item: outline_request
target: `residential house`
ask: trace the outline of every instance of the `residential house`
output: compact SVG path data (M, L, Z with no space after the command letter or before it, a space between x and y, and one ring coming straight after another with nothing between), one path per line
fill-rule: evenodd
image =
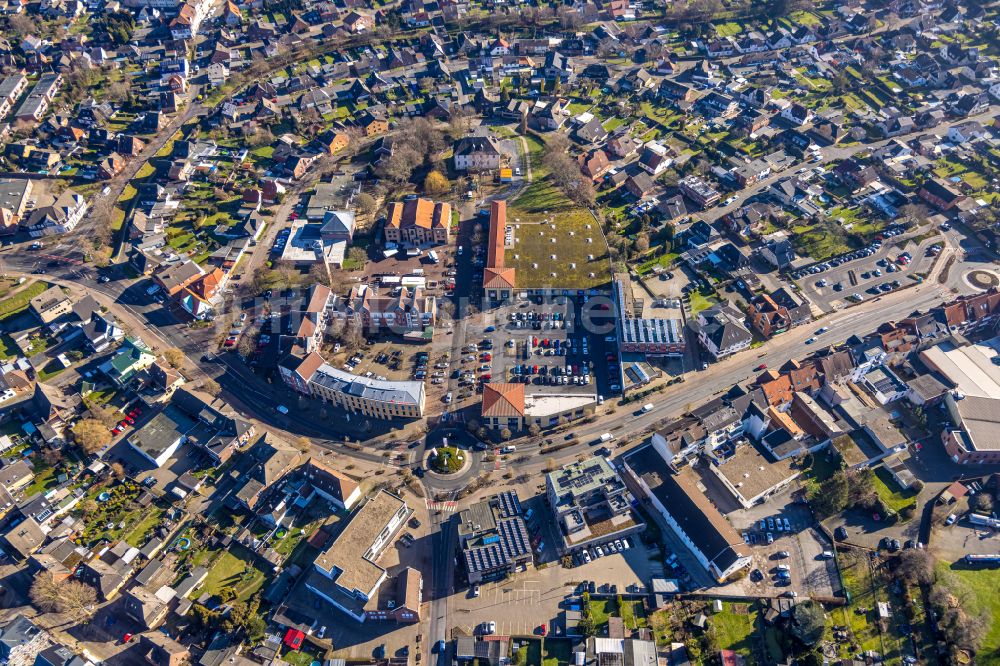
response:
M484 136L475 136L463 138L456 142L453 150L455 169L459 171L479 171L496 170L500 168L502 154L498 143L492 136L486 135Z
M727 302L723 302L698 313L696 323L700 344L717 360L748 348L753 340L753 336L743 323L745 318L742 312Z

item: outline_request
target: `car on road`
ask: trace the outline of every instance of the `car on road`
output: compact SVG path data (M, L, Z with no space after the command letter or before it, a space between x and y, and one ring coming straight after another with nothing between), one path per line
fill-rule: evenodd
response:
M472 591L472 597L477 598L480 596L480 586L477 584L473 586Z
M768 367L766 363L762 363L760 364L754 368L754 371L760 371L764 370Z
M816 342L817 338L815 337L816 336L808 338L805 342L805 344L810 345Z
M816 330L816 335L820 335L828 331L830 327L824 326L823 326Z

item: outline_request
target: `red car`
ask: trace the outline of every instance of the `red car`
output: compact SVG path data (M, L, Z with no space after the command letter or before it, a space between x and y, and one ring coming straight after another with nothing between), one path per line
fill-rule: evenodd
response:
M133 635L132 633L126 633L123 635L122 642L124 643L128 643L132 639Z
M115 428L111 430L111 431L113 435L117 435L121 433L122 429L118 426L115 427Z
M539 627L538 631L539 635L543 636L543 637L547 635L547 625L543 623Z
M760 364L753 369L756 371L761 371L767 369L767 365L766 363L762 363Z
M118 425L124 430L128 427L128 422L125 420L121 420Z

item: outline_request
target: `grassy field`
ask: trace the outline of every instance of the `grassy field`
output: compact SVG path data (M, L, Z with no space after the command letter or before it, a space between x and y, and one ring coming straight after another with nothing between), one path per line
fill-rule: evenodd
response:
M758 613L756 607L748 604L724 602L722 612L711 615L710 622L716 633L720 648L732 650L748 657L752 654L752 638Z
M938 563L939 575L948 575L956 577L965 584L972 593L976 603L983 609L991 609L993 621L980 651L976 656L977 663L995 665L1000 664L1000 594L996 594L1000 588L1000 569L967 569L950 567L944 563ZM977 608L969 608L969 612L975 612Z
M800 255L812 257L814 260L821 261L830 257L850 251L852 248L848 241L847 234L842 225L838 221L828 220L828 221L809 224L800 224L792 228L791 241Z
M597 288L610 282L611 268L606 243L600 226L588 210L574 204L560 191L545 181L537 180L510 204L508 211L508 223L514 225L514 245L506 251L505 262L516 269L517 288L551 288L577 290Z
M0 319L8 317L19 313L28 308L30 300L44 292L49 286L46 282L36 282L29 284L14 295L0 301Z

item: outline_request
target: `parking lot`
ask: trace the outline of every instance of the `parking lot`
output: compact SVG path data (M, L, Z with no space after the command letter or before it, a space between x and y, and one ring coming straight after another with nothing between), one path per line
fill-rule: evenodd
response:
M930 543L935 556L941 561L950 562L955 562L970 554L988 554L1000 552L1000 532L989 528L972 524L966 515L951 525L941 524L934 525L934 533Z
M789 490L761 505L729 512L727 517L751 548L752 564L751 575L727 586L723 590L755 596L773 596L792 590L799 596L833 596L839 585L835 563L832 557L833 547L813 525L812 517L806 505L792 500Z
M605 340L613 331L606 333L601 325L611 316L610 307L607 303L582 303L569 297L558 297L552 300L538 298L523 301L490 311L483 319L482 327L470 325L467 331L467 340L476 340L480 334L489 342L484 355L482 342L478 343L478 352L463 348L463 363L476 363L480 376L489 375L489 380L530 384L545 391L544 387L551 387L551 392L565 393L604 394L609 392L613 374L617 378L617 356L613 348L614 340ZM469 357L477 353L475 360Z
M923 239L919 244L898 239L898 227L890 227L885 230L886 237L856 251L793 273L793 277L805 296L817 307L825 312L837 310L858 299L876 298L883 294L914 284L910 276L929 271L937 253L929 248L942 242L938 235Z
M528 635L538 633L540 625L546 624L550 634L558 635L563 631L559 619L565 599L580 589L580 582L595 581L595 594L614 594L611 585L619 594L645 590L651 576L659 574L650 567L656 566L645 549L637 545L622 553L607 555L592 563L568 569L555 565L518 573L503 581L486 583L480 585L479 598L473 597L471 591L455 598L451 605L458 626L469 633L482 633L486 623L495 622L497 635Z

